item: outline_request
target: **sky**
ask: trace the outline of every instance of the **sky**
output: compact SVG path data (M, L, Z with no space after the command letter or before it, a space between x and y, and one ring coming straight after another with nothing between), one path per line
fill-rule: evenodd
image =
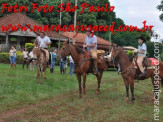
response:
M143 27L143 23L146 19L146 25L154 25L153 30L160 35L160 39L162 39L163 37L163 23L161 20L160 22L159 15L162 13L156 8L161 2L161 0L109 0L112 6L115 6L115 10L114 11L116 12L116 16L122 19L126 25L132 25L140 27ZM155 41L153 38L152 41Z

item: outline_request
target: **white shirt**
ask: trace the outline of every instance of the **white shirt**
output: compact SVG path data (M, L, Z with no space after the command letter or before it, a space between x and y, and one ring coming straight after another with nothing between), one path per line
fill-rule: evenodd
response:
M144 50L146 52L144 54L138 53L138 56L142 56L145 57L147 52L147 48L145 43L143 43L143 44L138 46L138 51L140 52Z
M29 55L31 59L32 57L33 59L33 51L31 51Z
M51 42L49 37L45 36L46 37L42 38L40 36L38 37L37 38L40 45L39 47L42 48L48 48L48 45L45 43L50 43Z
M23 51L23 56L24 58L28 58L28 52L27 51Z
M97 38L94 34L92 37L87 36L85 40L86 45L91 45L96 43L96 46L92 48L88 47L87 48L88 52L89 51L92 49L97 49Z
M10 52L10 56L16 57L16 50L11 49Z
M69 59L70 63L74 63L74 62L71 55L70 55Z

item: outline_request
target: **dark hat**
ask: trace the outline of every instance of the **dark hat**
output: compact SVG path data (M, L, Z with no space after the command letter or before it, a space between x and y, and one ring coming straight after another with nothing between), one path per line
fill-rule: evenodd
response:
M89 28L87 28L87 32L93 33L93 30Z
M146 42L146 39L142 36L140 36L136 39L140 39L144 41L142 42Z

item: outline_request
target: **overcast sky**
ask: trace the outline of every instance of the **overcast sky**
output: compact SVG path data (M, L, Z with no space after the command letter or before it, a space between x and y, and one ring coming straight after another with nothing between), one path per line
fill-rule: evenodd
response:
M144 26L143 25L142 21L146 20L148 22L145 24L150 25L154 25L154 28L153 28L160 36L160 38L163 38L163 21L162 23L159 19L159 15L162 13L158 11L156 7L157 6L161 3L161 0L110 0L112 6L115 6L115 10L117 17L123 19L126 25L132 25L140 27Z

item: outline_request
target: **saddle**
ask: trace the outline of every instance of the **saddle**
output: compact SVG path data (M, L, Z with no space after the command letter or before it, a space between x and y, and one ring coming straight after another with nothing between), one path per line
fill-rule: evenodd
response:
M143 61L142 65L143 63L143 66L147 68L148 67L152 67L156 65L157 63L158 65L158 60L154 58L150 58L144 57ZM133 58L133 62L136 67L138 67L137 60L138 57L137 56Z
M105 59L104 55L105 51L101 50L97 50L97 61L98 63L102 63L102 60ZM84 51L86 55L87 59L92 59L91 53L89 51L85 50Z
M144 57L143 61L142 65L143 63L143 67L145 67L147 69L154 69L155 65L159 63L158 60L157 60L154 58L150 58ZM141 72L139 69L137 62L137 58L139 58L137 56L133 58L133 62L135 66L135 67L137 70L136 69L135 79L138 79L138 77ZM139 80L141 80L140 78Z

